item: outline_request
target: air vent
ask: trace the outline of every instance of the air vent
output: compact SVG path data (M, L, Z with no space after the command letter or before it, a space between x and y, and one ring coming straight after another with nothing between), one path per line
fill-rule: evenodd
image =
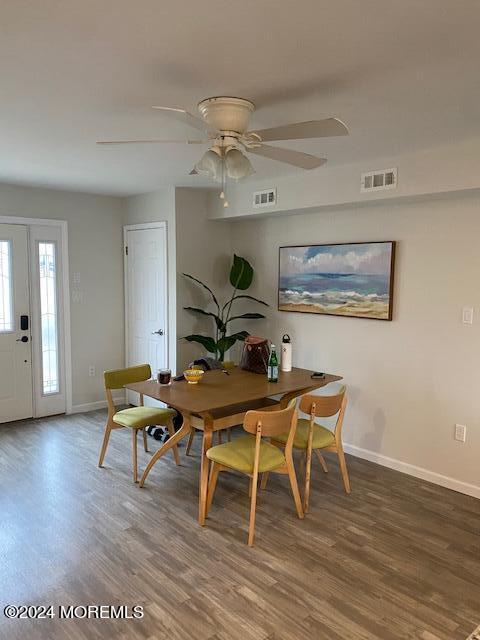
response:
M273 188L255 192L254 191L253 198L253 208L260 208L272 206L276 204L277 200L276 188Z
M389 168L391 169L380 170L364 173L361 176L361 192L367 192L385 190L397 188L397 168Z

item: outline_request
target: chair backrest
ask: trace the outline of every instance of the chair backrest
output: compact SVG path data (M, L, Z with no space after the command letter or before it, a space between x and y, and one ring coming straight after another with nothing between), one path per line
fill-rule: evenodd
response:
M122 369L108 370L104 372L104 382L110 420L115 412L115 407L112 395L112 389L122 389L125 384L140 382L150 379L151 375L151 369L149 364L144 364ZM140 395L140 404L143 405L143 395Z
M149 363L121 369L104 371L104 378L105 388L110 390L123 388L125 384L133 383L148 380L151 376L151 369Z
M243 426L244 430L253 434L257 434L257 428L260 427L262 436L271 437L284 433L289 432L296 412L294 403L291 403L286 409L275 411L266 411L256 410L248 411L245 416Z
M299 408L302 412L310 415L310 432L312 432L315 417L331 417L338 413L338 417L335 426L335 439L341 442L341 433L343 424L343 420L347 403L346 387L343 385L337 394L329 396L307 394L301 397Z
M286 409L275 411L248 411L245 416L243 427L245 431L256 435L256 446L255 459L258 463L259 447L262 436L273 437L285 433L289 434L285 446L285 456L290 459L292 455L293 443L297 425L297 413L295 400L291 400Z
M346 387L342 386L337 394L333 395L319 395L307 394L301 397L299 408L303 413L313 415L316 417L331 417L340 411L342 404L346 403Z

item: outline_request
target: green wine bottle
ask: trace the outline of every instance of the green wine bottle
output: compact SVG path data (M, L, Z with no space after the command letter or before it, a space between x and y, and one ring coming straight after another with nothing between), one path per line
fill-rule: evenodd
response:
M278 360L276 352L276 347L272 343L271 348L270 355L269 359L267 372L268 382L278 382Z

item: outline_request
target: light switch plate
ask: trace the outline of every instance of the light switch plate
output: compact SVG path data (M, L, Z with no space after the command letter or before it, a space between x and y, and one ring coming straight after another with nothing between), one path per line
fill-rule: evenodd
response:
M466 425L456 424L455 427L455 431L454 436L457 441L464 443L466 442Z
M462 322L465 324L473 324L473 317L474 309L470 307L464 307L462 310Z

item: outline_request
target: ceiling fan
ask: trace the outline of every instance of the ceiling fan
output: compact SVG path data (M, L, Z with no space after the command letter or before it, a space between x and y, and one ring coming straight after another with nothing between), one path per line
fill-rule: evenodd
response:
M264 142L339 136L348 135L348 129L342 121L336 118L330 118L290 124L265 129L248 131L248 122L256 106L250 101L240 98L220 96L202 100L197 106L201 117L197 117L183 109L158 106L152 107L176 119L197 129L208 137L201 140L141 140L97 141L101 145L169 143L179 142L189 144L210 144L210 148L195 165L190 174L204 173L214 179L221 179L224 188L226 177L238 180L255 172L244 152L250 153L308 170L316 168L326 164L326 159L290 149L268 145Z

